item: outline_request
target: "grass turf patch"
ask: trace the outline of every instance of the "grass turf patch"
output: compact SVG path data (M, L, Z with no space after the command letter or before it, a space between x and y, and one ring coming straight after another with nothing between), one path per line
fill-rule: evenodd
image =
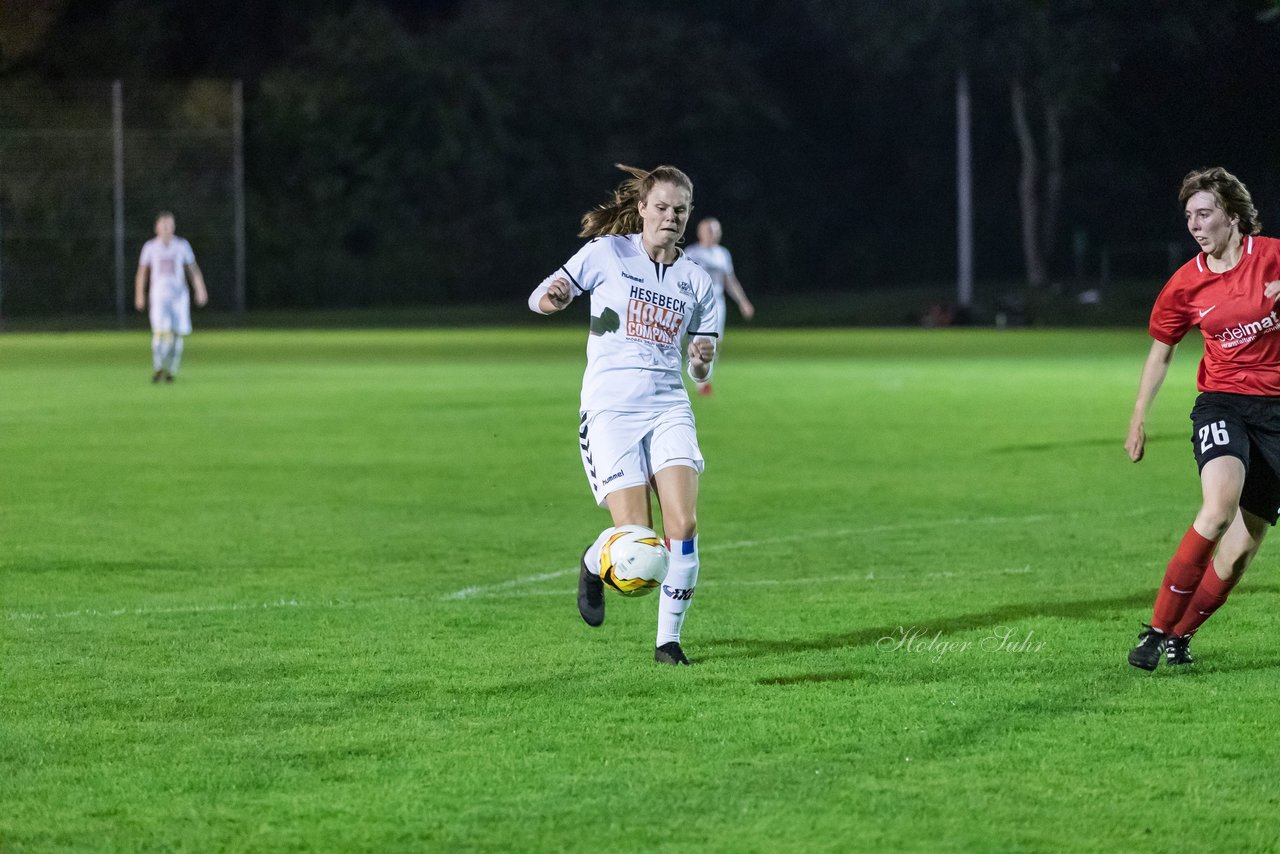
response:
M5 690L0 700L0 844L6 849L349 849L548 850L1151 849L1175 835L1186 847L1255 850L1280 845L1271 817L1280 801L1269 709L1280 661L1266 642L1279 592L1265 547L1254 571L1196 640L1194 672L1141 674L1123 662L1164 566L1199 501L1188 426L1195 358L1181 353L1149 423L1149 459L1134 467L1121 448L1146 340L1141 332L731 330L712 396L694 401L707 466L699 509L703 571L684 637L696 668L675 670L652 664L656 600L610 599L605 627L587 629L572 603L580 548L609 522L590 502L575 443L583 331L523 329L330 332L206 332L191 337L176 385L150 386L146 335L113 333L0 336L0 506L5 547L0 562Z

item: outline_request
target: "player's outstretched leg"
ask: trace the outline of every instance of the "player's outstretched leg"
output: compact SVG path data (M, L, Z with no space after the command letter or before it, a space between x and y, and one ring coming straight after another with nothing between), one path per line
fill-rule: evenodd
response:
M676 666L685 665L691 665L690 661L685 655L679 642L677 641L672 641L659 646L655 650L655 661L658 663Z
M670 561L668 574L661 588L655 655L655 662L677 666L691 664L680 644L681 629L694 592L699 570L697 536L688 540L669 539Z
M169 352L167 362L165 366L165 382L173 382L180 364L184 347L184 336L180 335L174 335L173 345Z
M584 552L581 561L578 588L578 609L583 620L592 627L600 626L604 622L605 614L604 583L599 574L601 546L613 529L608 527Z
M1192 597L1205 576L1221 537L1206 538L1192 525L1185 533L1168 565L1154 604L1151 623L1139 635L1139 643L1129 652L1128 660L1131 665L1149 671L1154 671L1165 654L1168 640L1184 615ZM1217 464L1219 460L1213 460L1209 465ZM1208 464L1204 472L1210 471Z
M1143 631L1138 635L1139 643L1129 652L1128 661L1131 665L1148 671L1155 671L1165 650L1167 638L1165 633L1155 629L1151 626L1144 624Z
M599 626L604 622L605 608L603 582L597 573L592 573L588 567L585 553L581 565L578 588L578 609L583 620L589 625L595 627Z
M165 332L154 332L152 340L153 368L152 383L158 383L163 379L165 372L165 363L172 334Z
M1171 634L1166 641L1166 659L1168 664L1174 666L1188 665L1195 662L1189 651L1190 635L1181 635Z

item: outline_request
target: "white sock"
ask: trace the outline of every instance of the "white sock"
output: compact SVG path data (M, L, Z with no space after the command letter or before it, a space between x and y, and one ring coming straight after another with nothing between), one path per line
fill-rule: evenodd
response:
M698 540L696 536L690 540L669 540L670 561L668 574L661 588L658 616L658 625L656 643L659 647L666 643L680 640L681 629L694 592L699 572L699 563L697 547Z
M584 559L588 570L598 576L600 572L600 564L601 552L603 545L607 539L617 528L609 527L602 532L588 549Z
M184 345L184 336L179 335L175 335L169 352L166 371L171 375L176 375L180 363Z
M153 359L153 371L158 371L162 370L166 355L169 333L153 333L152 345Z

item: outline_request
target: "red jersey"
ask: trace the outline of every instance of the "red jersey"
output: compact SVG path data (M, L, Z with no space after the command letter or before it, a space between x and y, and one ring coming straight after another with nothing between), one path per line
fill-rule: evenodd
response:
M1280 280L1280 239L1245 236L1240 261L1226 273L1211 272L1203 252L1177 270L1158 295L1149 321L1149 333L1157 340L1170 345L1178 344L1192 327L1199 327L1205 342L1197 380L1198 390L1265 396L1280 396L1280 305L1264 296L1265 283Z

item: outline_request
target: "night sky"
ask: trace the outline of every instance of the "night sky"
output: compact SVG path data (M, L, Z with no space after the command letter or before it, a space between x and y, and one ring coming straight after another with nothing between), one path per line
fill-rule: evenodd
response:
M51 87L122 78L131 93L207 79L244 80L251 289L260 303L341 304L349 299L343 283L359 271L389 286L362 294L362 301L450 301L514 295L573 250L578 216L617 182L613 162L676 163L694 176L698 209L725 221L726 243L764 291L789 292L948 280L955 272L955 72L962 63L970 70L973 98L977 265L979 278L1015 282L1025 274L1018 189L1023 158L1011 116L1010 81L1026 81L1039 165L1049 163L1044 107L1062 105L1061 198L1045 248L1053 278L1074 275L1073 246L1084 240L1094 265L1103 246L1134 257L1135 275L1161 275L1162 255L1129 250L1185 239L1175 195L1180 177L1192 168L1224 164L1251 186L1266 230L1280 222L1280 147L1274 142L1280 96L1280 25L1263 2L1163 3L1154 18L1147 3L1049 3L993 0L866 2L584 3L439 2L306 0L252 4L218 0L195 5L167 0L28 1L4 4L0 84ZM300 265L315 286L307 295L272 283ZM40 216L10 190L8 221ZM494 238L509 248L502 270L492 262ZM9 116L10 123L61 121Z

